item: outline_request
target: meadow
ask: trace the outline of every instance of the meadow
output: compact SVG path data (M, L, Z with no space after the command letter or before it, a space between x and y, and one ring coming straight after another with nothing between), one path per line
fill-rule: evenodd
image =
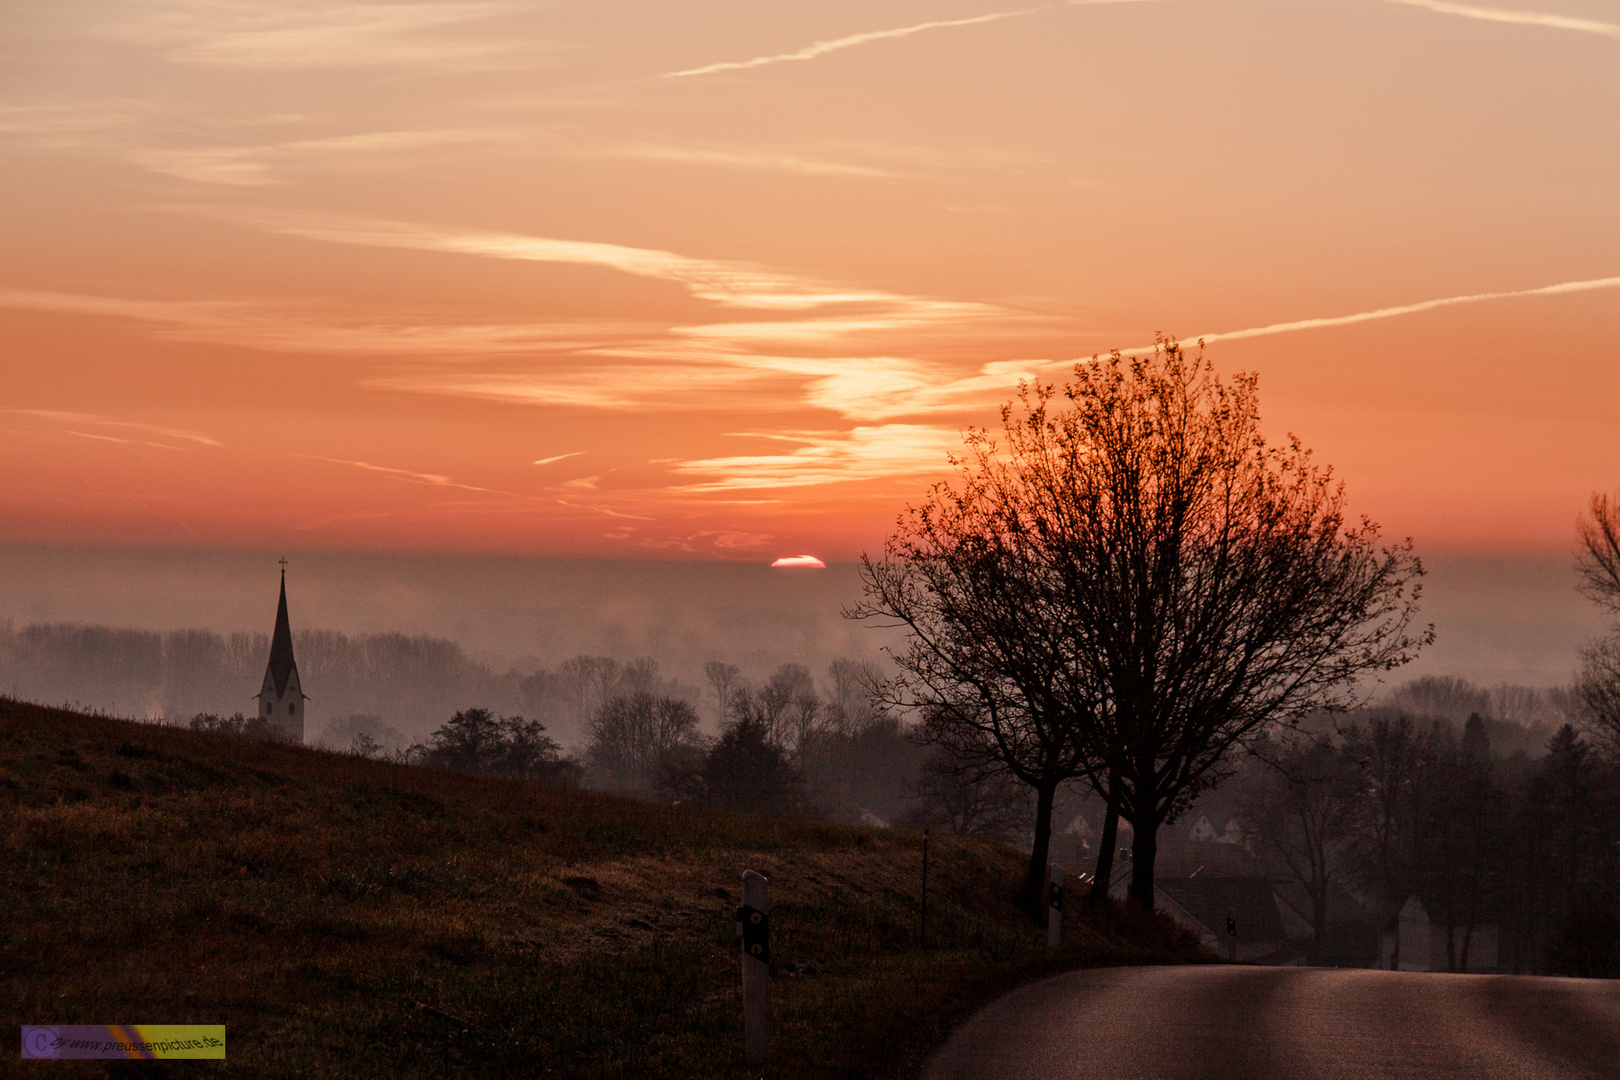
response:
M225 1023L227 1061L143 1064L142 1076L222 1068L241 1076L891 1077L913 1074L956 1022L1004 988L1072 966L1201 960L1195 945L1166 922L1108 908L1083 920L1071 913L1064 949L1048 955L1043 932L1015 905L1023 853L988 839L937 835L930 841L927 940L920 936L921 835L654 804L0 700L0 1009L16 1023ZM743 869L761 870L772 880L773 1056L764 1068L744 1067L735 921ZM57 1063L52 1075L113 1075L119 1063Z

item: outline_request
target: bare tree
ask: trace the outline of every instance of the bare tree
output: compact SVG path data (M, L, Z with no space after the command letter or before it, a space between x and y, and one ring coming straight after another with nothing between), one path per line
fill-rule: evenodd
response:
M1175 343L1162 343L1152 356L1078 366L1063 415L1047 412L1051 390L1039 390L1012 443L1016 453L1045 467L1033 489L1049 501L1029 517L1065 586L1063 608L1084 628L1085 656L1107 700L1092 760L1104 762L1119 784L1120 812L1133 826L1131 898L1151 909L1157 830L1229 771L1228 756L1275 722L1353 703L1358 677L1408 662L1433 631L1410 636L1422 568L1409 543L1379 548L1376 524L1345 522L1342 489L1296 440L1270 447L1259 431L1257 379L1243 374L1224 384L1201 354L1189 357Z
M907 819L907 824L919 827L935 827L959 834L992 836L1007 841L1016 841L1034 821L1029 787L1019 783L1004 770L987 769L983 760L958 761L943 748L935 748L923 766L914 785L919 804Z
M1360 777L1353 761L1324 740L1290 737L1265 756L1270 759L1249 785L1239 801L1239 811L1249 835L1304 888L1311 901L1313 930L1318 940L1324 937L1327 925L1327 901L1344 849L1353 835L1357 815Z
M617 661L609 657L597 657L579 655L559 665L558 675L578 722L586 723L618 689L620 669Z
M657 786L659 768L670 754L699 745L696 714L686 702L670 697L656 697L646 692L612 697L598 711L588 725L589 742L585 759L598 780L613 788L651 791Z
M1376 524L1345 522L1342 490L1297 441L1269 447L1259 431L1257 381L1247 374L1222 384L1205 360L1165 341L1151 356L1078 365L1063 408L1050 385L1021 388L1021 412L1003 407L1004 449L983 432L970 432L960 491L937 487L931 504L904 517L883 564L866 564L869 612L899 617L915 646L899 660L915 683L924 671L954 729L977 733L1026 783L1052 784L1058 760L1082 771L1133 827L1131 897L1151 909L1158 828L1229 771L1228 757L1272 722L1353 703L1358 677L1404 664L1433 633L1410 634L1422 568L1409 543L1379 548ZM1044 863L1042 811L1037 809L1036 846ZM1031 759L1032 742L1007 738L1014 728L1043 746Z
M1426 676L1405 682L1390 695L1390 703L1394 708L1407 715L1432 719L1445 719L1460 723L1469 715L1477 712L1499 715L1491 710L1492 695L1467 680L1451 676Z
M1620 616L1620 493L1613 496L1596 492L1591 498L1587 514L1578 521L1578 532L1583 549L1577 564L1582 580L1582 590L1586 597Z
M1612 634L1585 646L1581 653L1582 664L1576 683L1577 696L1584 707L1583 724L1599 741L1612 759L1620 760L1620 635Z
M844 733L857 733L872 722L880 718L881 712L875 707L874 694L882 682L882 674L879 668L870 661L845 658L837 658L829 665L828 674L831 681L831 689L826 706L830 723Z
M1365 727L1353 724L1346 733L1344 755L1355 763L1361 775L1361 799L1351 842L1362 886L1382 897L1393 911L1415 890L1421 868L1422 823L1430 817L1429 806L1435 796L1432 781L1438 736L1438 726L1418 723L1404 715L1370 717Z
M719 718L723 722L730 714L732 695L739 686L739 670L736 665L728 664L718 661L708 661L704 668L705 677L716 694Z
M628 694L653 694L660 688L659 665L656 659L649 657L639 657L628 662L620 669L614 688L618 692Z
M1058 787L1067 780L1095 773L1089 729L1102 704L1077 665L1073 618L1054 604L1050 568L1030 551L1021 517L1019 463L1008 466L995 458L993 446L979 432L970 437L971 458L958 462L961 486L936 485L927 504L906 510L880 561L862 557L865 600L845 615L906 629L909 641L903 652L892 654L902 674L884 689L885 703L922 712L921 738L940 747L956 769L987 775L1000 773L1034 790L1034 831L1023 889L1024 904L1038 910L1052 835L1052 812Z
M1613 614L1620 615L1620 495L1593 494L1587 513L1577 524L1583 549L1577 562L1583 594ZM1582 651L1582 667L1577 679L1577 695L1585 709L1584 721L1613 757L1620 759L1620 627L1614 627L1608 636L1588 644Z

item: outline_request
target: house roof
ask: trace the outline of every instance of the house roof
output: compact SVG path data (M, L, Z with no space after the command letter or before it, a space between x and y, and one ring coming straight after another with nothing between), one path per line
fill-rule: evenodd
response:
M1229 916L1236 922L1238 943L1283 942L1287 936L1271 885L1264 877L1242 876L1219 877L1199 875L1194 877L1161 879L1156 883L1168 896L1213 933L1225 941Z
M1358 923L1375 924L1379 921L1377 913L1336 882L1330 882L1327 895L1326 922L1331 923ZM1294 879L1272 879L1271 884L1277 897L1292 908L1300 917L1308 921L1312 918L1312 900L1304 885Z

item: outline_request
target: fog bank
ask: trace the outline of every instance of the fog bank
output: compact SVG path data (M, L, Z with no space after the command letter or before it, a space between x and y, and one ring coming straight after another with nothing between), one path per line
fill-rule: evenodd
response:
M704 662L717 659L740 666L745 676L761 681L782 662L796 661L819 676L836 657L875 658L897 635L841 618L840 610L860 599L858 567L845 563L818 570L773 570L762 564L723 562L644 562L475 556L289 552L288 595L294 630L448 638L493 674L534 672L580 654L655 658L664 677L702 688ZM0 619L19 631L32 624L67 623L159 631L197 630L267 634L274 620L279 553L49 547L0 545ZM1561 685L1573 678L1579 645L1602 630L1600 614L1576 593L1570 559L1441 555L1427 556L1422 621L1436 623L1437 639L1418 662L1393 674L1393 683L1431 674L1455 675L1479 684ZM324 723L320 690L311 684L313 731ZM256 692L263 661L255 660L243 696Z

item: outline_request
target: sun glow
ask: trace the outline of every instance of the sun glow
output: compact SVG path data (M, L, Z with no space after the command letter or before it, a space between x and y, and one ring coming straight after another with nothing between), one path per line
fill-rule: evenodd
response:
M1619 23L1549 0L1410 0L1325 6L1258 0L1269 22L1178 0L983 0L799 5L532 5L503 0L379 0L326 6L283 0L15 5L0 123L0 462L0 541L304 545L753 560L771 550L818 551L835 565L880 545L898 510L950 475L964 429L994 429L1021 382L1063 383L1080 357L1150 348L1156 332L1205 337L1220 372L1258 372L1269 436L1295 431L1391 532L1450 547L1564 551L1587 492L1613 488L1615 412L1620 156L1603 104L1620 96ZM1459 199L1455 162L1490 160ZM1177 74L1129 93L1143 69Z
M771 564L771 568L802 568L825 569L825 563L820 559L811 555L797 555L793 556L784 556L777 559Z

